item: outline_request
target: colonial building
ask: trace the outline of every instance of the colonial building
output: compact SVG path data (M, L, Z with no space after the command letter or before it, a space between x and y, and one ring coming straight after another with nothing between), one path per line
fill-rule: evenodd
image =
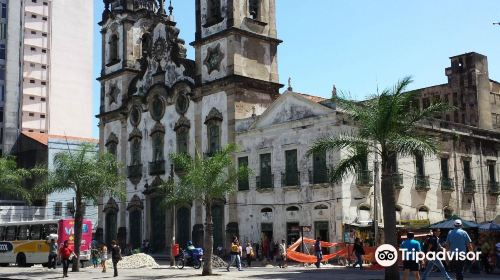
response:
M329 100L296 92L290 87L281 95L277 69L277 47L281 42L276 35L275 0L196 0L196 12L195 61L187 59L185 42L179 37L171 5L166 12L163 1L145 0L104 0L105 6L101 23L103 55L101 77L100 148L114 153L125 166L127 198L123 201L110 197L103 197L100 205L97 238L108 242L115 239L138 248L142 240L149 239L156 254L168 252L172 239L183 246L189 240L202 244L204 211L199 202L168 208L163 207L156 187L164 181L178 176L168 156L172 152L187 152L194 155L196 149L208 156L229 143L237 143L241 148L234 161L252 168L254 175L238 183L238 192L213 206L215 246L226 245L232 234L239 234L243 240L286 239L290 242L298 236L300 226L312 226L308 236L318 235L329 241L339 240L354 227L361 229L369 225L374 218L373 157L369 157L365 167L338 184L329 184L328 171L345 155L345 151L307 156L306 152L315 139L357 129L355 124ZM407 226L436 221L454 213L478 221L492 219L500 207L497 202L498 188L496 176L497 145L500 134L480 118L473 122L456 123L457 119L444 117L441 121L422 124L422 128L442 138L443 150L436 158L394 158L399 222ZM434 95L453 96L454 92L472 99L475 87L477 95L476 110L470 109L469 121L489 108L491 117L497 105L485 102L498 88L498 83L484 78L486 57L474 54L464 54L462 66L455 66L454 57L448 74L451 82L434 91L423 90ZM460 77L469 73L476 80L461 86ZM419 106L428 106L424 95Z

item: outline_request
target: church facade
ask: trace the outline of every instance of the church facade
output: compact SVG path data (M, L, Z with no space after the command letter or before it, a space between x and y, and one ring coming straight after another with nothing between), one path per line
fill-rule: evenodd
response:
M286 239L288 243L298 238L302 226L307 226L309 237L320 236L323 240L340 241L351 233L370 240L370 226L375 218L383 226L380 201L374 199L373 157L369 157L364 168L336 185L328 182L328 171L345 156L345 151L306 156L307 149L318 138L356 130L355 124L330 100L295 92L291 86L281 95L277 66L277 49L281 41L277 38L275 0L196 0L196 15L195 60L186 59L186 48L172 15L172 7L164 8L164 1L148 0L104 0L105 4L101 25L103 58L101 64L100 148L114 154L125 167L127 196L125 201L110 197L103 197L100 204L96 236L107 243L114 239L137 248L143 240L149 240L153 253L166 254L173 239L183 247L190 239L197 245L203 244L204 208L198 201L169 208L163 207L157 187L163 182L178 175L168 156L176 152L186 152L193 155L196 150L209 156L229 143L236 143L240 149L233 158L238 164L249 166L253 173L247 180L238 182L238 191L213 206L214 224L214 247L226 247L233 233L239 235L241 240L257 242ZM441 137L444 151L434 158L395 158L394 186L397 190L397 217L401 225L413 226L438 221L455 214L480 221L493 219L500 208L498 200L497 160L500 135L496 130L449 122L447 117L444 122L423 124L422 129ZM491 94L499 90L498 83L490 81ZM425 95L437 95L440 91L427 90ZM376 218L373 209L377 202L380 210ZM471 73L475 73L471 61Z

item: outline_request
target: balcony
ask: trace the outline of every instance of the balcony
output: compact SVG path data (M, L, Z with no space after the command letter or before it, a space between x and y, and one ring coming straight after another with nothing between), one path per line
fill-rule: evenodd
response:
M444 192L453 192L454 190L454 186L453 179L449 178L441 178L440 184L441 186L441 190Z
M400 190L403 189L403 174L401 173L392 173L394 174L390 174L389 181L390 179L391 183L396 190Z
M308 171L309 179L310 184L324 184L329 183L328 176L329 178L329 170L326 168L320 168L322 169L310 170Z
M256 186L257 190L264 190L273 189L274 187L274 175L272 174L262 174L261 176L257 176L256 179Z
M141 164L137 165L135 165L129 166L127 168L127 177L130 178L141 178L142 176L142 171L143 165Z
M283 172L281 173L282 185L282 187L290 187L299 186L300 184L300 172L296 171L292 172L287 172L289 173Z
M149 162L149 174L152 175L160 175L165 174L165 161L163 160L161 161Z
M496 181L489 181L488 184L488 194L493 195L500 195L500 190L499 183Z
M426 176L418 175L416 176L415 177L415 189L418 191L428 191L430 188L429 180L429 176Z
M464 180L463 190L465 194L474 194L476 191L476 187L475 180L467 179Z
M369 191L373 184L373 172L371 171L365 170L367 171L357 171L356 184L359 189L365 191Z

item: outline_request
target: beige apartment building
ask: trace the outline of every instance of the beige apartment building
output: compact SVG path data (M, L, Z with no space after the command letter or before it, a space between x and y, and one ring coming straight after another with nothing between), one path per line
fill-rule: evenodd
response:
M0 0L1 9L0 48L0 85L1 89L0 112L0 154L20 154L18 140L21 132L27 132L85 137L91 137L92 129L92 83L93 1L83 0L28 0L14 1Z

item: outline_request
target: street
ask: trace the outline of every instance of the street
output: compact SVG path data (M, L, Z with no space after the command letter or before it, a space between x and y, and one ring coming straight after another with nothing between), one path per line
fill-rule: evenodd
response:
M332 279L359 280L364 279L368 280L383 279L383 271L364 270L361 272L357 269L330 266L319 269L312 267L289 267L285 269L281 269L273 267L263 267L247 268L240 272L233 268L229 273L224 269L214 269L215 276L207 277L202 278L207 280L214 279L222 280L243 279L252 279L250 280L265 279L285 280L294 279L305 279L309 280ZM77 273L69 273L69 279L171 279L194 279L201 278L201 270L194 270L193 268L175 269L162 264L161 268L155 269L123 269L119 271L120 277L113 278L113 272L112 268L108 268L108 272L104 274L99 269L95 269L91 267L86 268ZM16 267L0 268L0 279L62 279L62 268L51 270L38 266L29 268L20 268ZM500 279L500 274L491 274L493 275L477 274L466 274L465 279ZM429 279L437 280L442 279L438 273L434 273Z

